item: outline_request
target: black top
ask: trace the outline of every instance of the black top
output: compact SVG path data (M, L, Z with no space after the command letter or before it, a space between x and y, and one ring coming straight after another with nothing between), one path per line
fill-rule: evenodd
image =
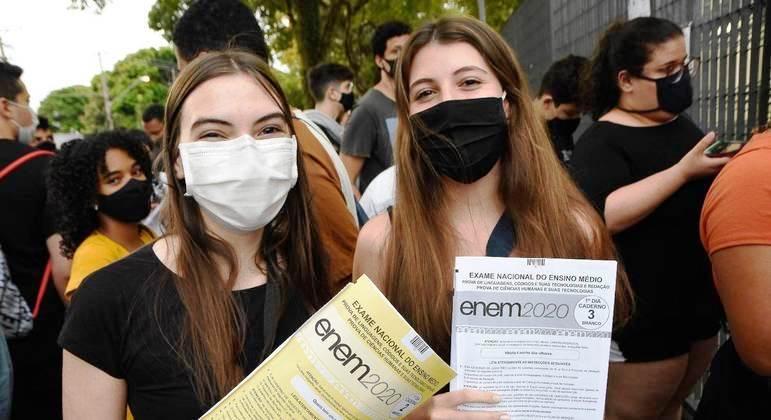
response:
M662 203L648 216L633 226L615 235L615 242L635 293L638 312L648 314L646 308L656 309L649 314L658 314L666 318L667 325L682 315L690 318L702 309L718 305L712 284L710 261L701 244L699 234L700 212L707 192L714 177L709 177L688 182ZM615 190L634 183L671 167L680 161L705 135L695 124L683 115L670 122L654 127L630 127L602 121L596 122L582 135L576 146L572 161L574 176L580 186L603 216L607 197Z
M44 269L49 258L45 240L54 233L55 228L52 212L46 206L47 189L45 179L51 157L47 156L38 156L26 162L0 181L0 245L8 263L12 280L17 285L30 308L34 308ZM37 150L16 141L0 140L0 169L4 168L21 157ZM39 320L62 316L64 309L51 280L40 309Z
M131 255L96 272L87 278L74 296L59 341L63 348L113 377L124 379L128 387L128 402L135 419L191 419L200 417L210 407L196 398L191 380L192 372L184 366L172 347L178 340L183 323L183 306L172 280L172 274L162 263L149 245ZM233 292L246 314L247 336L242 355L242 365L246 375L254 370L261 361L264 340L263 325L267 285ZM296 331L309 316L303 304L290 304L279 321L274 348ZM157 307L158 317L154 313Z

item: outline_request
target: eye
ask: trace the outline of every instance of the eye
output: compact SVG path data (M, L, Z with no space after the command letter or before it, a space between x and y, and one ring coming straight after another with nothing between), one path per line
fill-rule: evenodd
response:
M473 79L469 78L471 79L465 79L461 81L460 85L463 87L471 87L475 85L479 85L481 82L477 79Z
M287 133L287 128L278 124L272 124L264 126L260 129L256 137L275 137L281 134Z
M144 177L145 175L144 171L139 167L137 166L133 168L131 173L132 177Z
M432 95L434 91L430 89L422 89L416 93L414 99L417 100L425 99Z
M116 185L120 183L121 178L118 176L115 176L108 178L107 183L109 185Z
M224 139L228 138L223 133L216 131L208 131L201 133L198 137L198 139Z

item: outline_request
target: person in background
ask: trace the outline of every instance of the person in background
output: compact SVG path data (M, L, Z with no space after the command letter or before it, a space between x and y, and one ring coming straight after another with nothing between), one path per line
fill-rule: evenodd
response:
M607 419L680 419L683 402L707 368L717 346L716 335L721 326L721 306L713 286L709 260L699 240L699 217L703 202L714 176L726 162L727 158L708 158L703 151L714 141L714 133L705 134L683 113L692 103L691 77L696 72L698 61L688 57L683 32L676 23L653 17L642 17L611 26L601 39L591 65L587 94L595 122L577 142L571 164L576 180L604 218L626 268L636 299L635 313L629 323L613 334L614 344L608 382L606 413Z
M536 257L599 259L616 259L612 241L596 212L577 188L552 151L546 131L534 112L525 76L508 44L490 27L471 17L449 17L424 25L406 42L396 78L396 95L399 123L396 159L396 203L391 214L378 215L362 228L354 262L354 275L367 274L380 287L397 310L444 360L449 363L453 267L454 256ZM437 394L411 414L410 418L505 419L509 416L499 412L469 412L456 409L461 403L497 403L494 393L471 390L461 390ZM630 305L629 287L621 270L617 279L615 313L617 326L626 318Z
M163 117L164 109L162 105L158 104L152 104L145 109L142 115L143 127L142 127L145 134L149 137L151 146L150 148L151 162L155 161L160 152L162 141L162 135L164 127Z
M150 212L152 189L151 162L142 142L143 134L119 130L99 133L82 140L66 143L58 155L53 159L48 179L48 186L52 204L59 210L57 226L63 238L62 249L65 256L72 258L72 267L65 294L68 301L88 275L128 255L154 239L153 233L140 223Z
M55 232L53 208L47 200L45 176L50 160L49 156L40 156L27 161L0 181L0 246L6 259L12 280L17 286L31 309L35 307L47 264L51 263L51 281L42 292L42 298L33 329L28 336L8 340L14 373L12 411L12 419L61 419L61 351L56 342L64 317L63 295L69 273L69 261L59 252L61 237ZM0 60L0 170L35 150L28 145L33 139L37 124L36 117L29 105L29 93L21 80L22 68Z
M706 198L701 217L701 238L711 260L716 287L727 316L731 337L720 349L712 362L709 378L702 393L695 420L733 420L771 418L771 322L771 277L771 190L771 130L756 135L725 167L716 178Z
M166 108L162 161L170 183L166 202L168 235L90 276L74 296L60 340L64 353L64 408L67 419L117 419L125 417L126 402L137 419L197 419L223 397L330 298L323 247L319 243L301 151L292 129L290 108L282 90L263 61L245 52L208 53L189 63L171 87Z
M589 65L589 60L583 57L570 55L551 65L542 79L538 94L533 103L537 113L547 125L553 147L559 159L567 166L570 162L574 148L573 134L580 123L582 110L580 82Z
M379 69L379 82L365 93L356 106L346 127L341 148L341 155L350 179L353 183L358 198L366 189L369 184L380 172L393 165L393 146L396 135L396 113L394 76L397 69L397 59L412 29L403 22L394 21L385 23L377 27L372 38L372 50L376 67Z
M30 143L30 146L43 150L54 151L56 150L56 146L54 142L53 132L50 125L48 118L39 115L38 122L33 139Z
M328 139L318 132L314 124L296 111L293 116L292 125L301 146L302 156L308 176L308 183L313 200L311 204L315 217L319 222L319 231L321 243L329 258L329 278L333 292L340 290L351 278L352 263L358 231L357 215L352 188L342 162ZM190 5L176 25L172 35L179 68L183 69L195 57L231 47L250 52L269 63L269 52L261 29L252 11L239 0L200 0Z
M310 69L307 76L308 87L314 100L314 109L304 111L305 115L320 127L335 147L335 151L339 151L343 133L343 126L341 122L344 117L353 107L355 100L353 90L353 72L347 67L334 63L322 63Z

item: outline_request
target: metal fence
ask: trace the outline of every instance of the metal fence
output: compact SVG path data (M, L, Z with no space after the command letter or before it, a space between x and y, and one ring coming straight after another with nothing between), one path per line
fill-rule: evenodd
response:
M688 112L701 129L717 131L719 137L726 139L746 139L756 127L768 124L771 117L769 106L771 75L771 0L650 0L651 15L669 19L690 32L689 55L700 57L701 65L694 81L694 104ZM631 0L523 0L522 4L506 23L501 32L514 50L527 74L531 89L537 91L542 77L551 63L569 54L591 56L598 41L605 29L613 22L626 19ZM700 382L686 402L686 407L694 409L701 395L702 386ZM720 335L720 342L725 341L727 333L723 331Z
M771 55L771 0L650 0L651 15L671 20L690 30L690 54L701 58L702 64L694 81L694 105L688 112L703 129L717 131L720 137L730 139L746 138L753 129L768 122L771 116L769 110ZM612 22L626 19L630 0L524 0L519 8L509 19L502 29L502 34L514 49L526 72L532 89L536 90L544 73L552 62L569 54L576 54L590 57L602 33Z

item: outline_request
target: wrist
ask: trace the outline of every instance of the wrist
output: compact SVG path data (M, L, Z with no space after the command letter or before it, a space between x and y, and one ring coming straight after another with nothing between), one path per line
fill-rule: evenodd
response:
M684 165L682 161L681 161L676 164L672 166L669 170L677 181L679 185L684 184L690 180L690 176Z

